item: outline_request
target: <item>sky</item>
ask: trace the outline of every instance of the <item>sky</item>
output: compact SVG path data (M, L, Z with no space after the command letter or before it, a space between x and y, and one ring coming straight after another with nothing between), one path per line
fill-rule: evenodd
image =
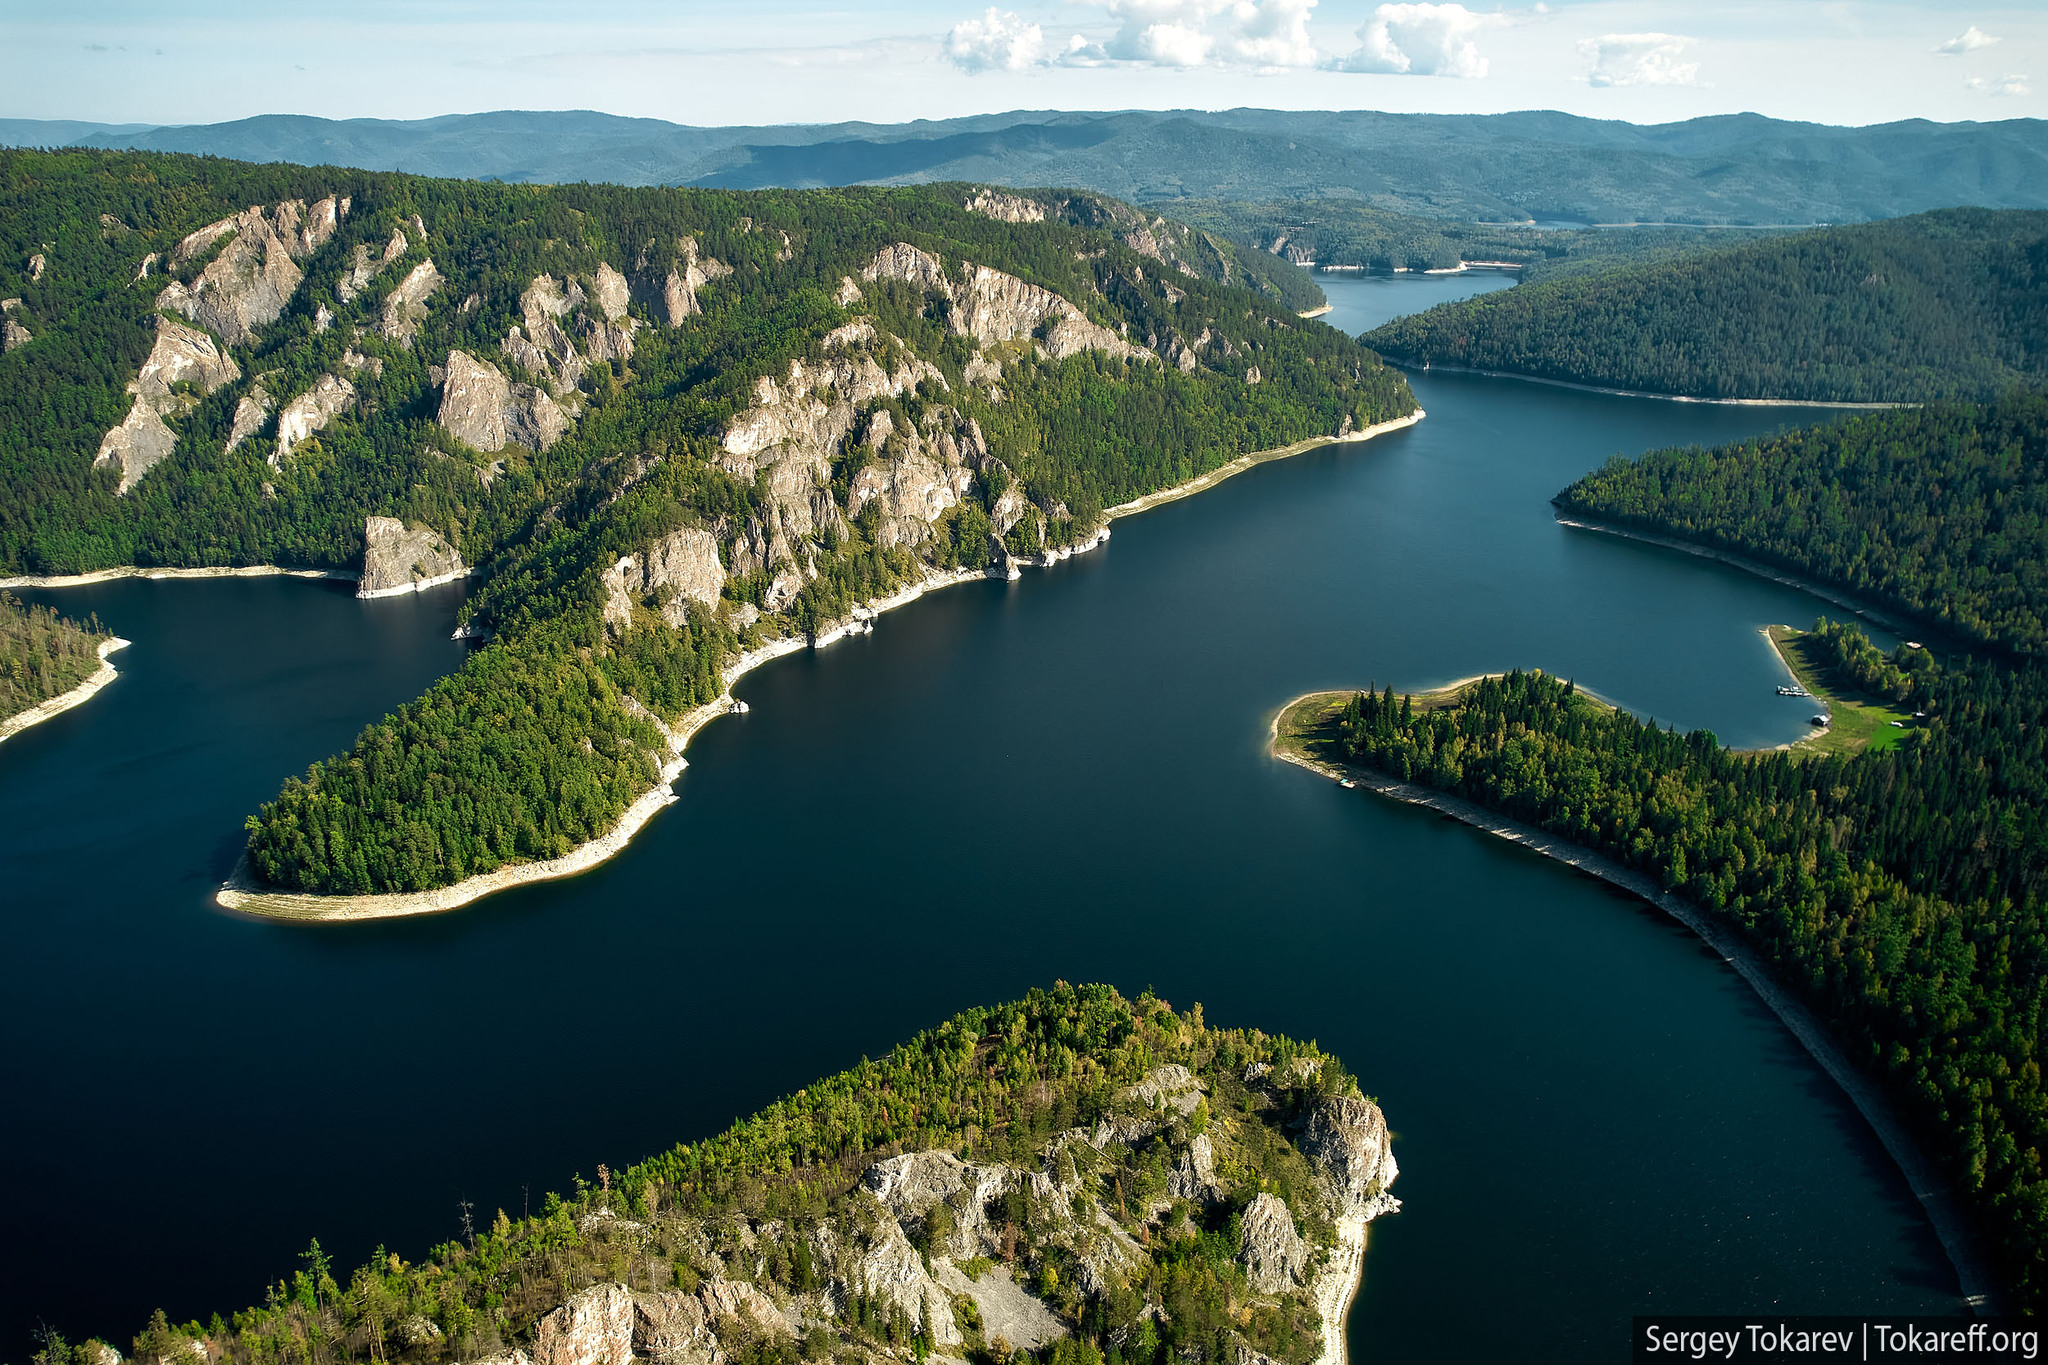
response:
M497 109L588 109L702 125L917 120L1016 110L1258 107L1480 113L1539 108L1647 123L1742 111L1825 123L1864 124L1916 117L1948 121L2048 116L2048 0L1983 7L1916 0L1694 0L1504 0L1500 5L1352 0L900 0L857 6L778 0L719 4L690 0L350 0L306 5L286 0L0 0L0 50L9 53L0 116L124 123L202 123L273 113L404 119Z

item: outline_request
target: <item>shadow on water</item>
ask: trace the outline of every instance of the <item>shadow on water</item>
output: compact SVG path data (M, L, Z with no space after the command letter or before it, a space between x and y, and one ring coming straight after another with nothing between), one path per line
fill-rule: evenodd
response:
M158 1304L180 1319L257 1300L311 1236L348 1263L382 1242L412 1258L454 1233L459 1199L489 1211L700 1135L958 1011L1065 977L1204 1003L1210 1019L1312 1037L1347 1060L1398 1131L1405 1212L1376 1226L1352 1333L1360 1360L1441 1359L1445 1324L1458 1324L1474 1357L1569 1361L1617 1351L1635 1311L1935 1311L1953 1292L1931 1233L1862 1123L1736 976L1669 923L1566 869L1427 813L1342 791L1264 753L1264 719L1300 691L1377 680L1405 688L1511 665L1548 667L1642 711L1755 744L1799 733L1755 627L1818 614L1815 600L1711 563L1558 528L1547 498L1614 451L1733 438L1802 419L1800 413L1696 408L1419 375L1428 421L1400 435L1263 466L1213 491L1124 522L1104 550L1018 582L962 586L891 613L874 635L773 662L739 685L754 711L704 730L669 807L616 859L582 878L521 889L458 913L384 924L296 928L245 922L208 906L246 816L295 774L462 661L449 632L460 589L368 604L305 582L124 583L46 597L133 638L120 681L86 706L0 748L0 954L12 967L0 1085L17 1103L0 1148L14 1182L0 1238L12 1262L0 1339L24 1356L37 1319L123 1342Z

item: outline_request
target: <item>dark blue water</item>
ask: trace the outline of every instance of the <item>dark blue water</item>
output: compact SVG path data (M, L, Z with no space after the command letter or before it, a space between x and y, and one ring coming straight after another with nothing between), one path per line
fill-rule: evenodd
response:
M890 614L875 634L769 664L738 686L754 710L700 734L674 804L601 870L429 920L295 929L227 918L206 897L234 861L240 818L293 773L456 662L453 592L369 603L305 582L125 583L44 596L134 639L108 692L0 749L0 952L13 969L0 1082L14 1102L0 1144L7 1171L4 1350L24 1357L35 1320L124 1341L156 1304L183 1318L255 1301L311 1235L351 1259L382 1241L410 1257L456 1232L460 1199L488 1212L693 1137L964 1007L1062 978L1147 987L1218 1020L1314 1037L1350 1063L1397 1129L1405 1212L1376 1225L1351 1337L1362 1359L1617 1359L1636 1311L1927 1311L1953 1302L1952 1277L1906 1188L1845 1101L1718 957L1639 904L1496 839L1320 781L1265 754L1270 715L1300 691L1376 680L1413 688L1508 665L1548 667L1654 716L1758 745L1802 732L1758 625L1812 620L1827 604L1690 556L1558 528L1546 499L1613 452L1743 435L1814 415L1626 400L1464 376L1417 376L1428 419L1409 432L1260 467L1205 494L1122 522L1104 550L1013 584L969 584ZM1479 277L1385 282L1401 312ZM1381 300L1327 280L1343 325Z

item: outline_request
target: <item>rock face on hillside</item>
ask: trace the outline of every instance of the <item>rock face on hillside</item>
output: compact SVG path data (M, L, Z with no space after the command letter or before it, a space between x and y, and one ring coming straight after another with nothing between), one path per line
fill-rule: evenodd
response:
M242 377L240 367L208 335L159 317L155 345L135 379L127 387L134 400L126 420L103 437L94 466L117 465L123 471L116 491L123 494L175 448L176 435L163 418L182 415L197 400L174 388L188 385L208 394Z
M354 404L357 390L350 381L331 374L322 374L312 389L291 400L279 415L275 448L269 460L273 467L280 467L296 446L325 428L334 418Z
M417 265L384 300L379 330L382 336L408 348L427 314L426 300L443 285L443 277L430 259Z
M94 462L95 467L114 465L121 471L116 493L126 493L153 466L171 454L176 444L176 435L149 405L139 400L133 404L124 423L104 435Z
M637 554L622 557L606 575L607 598L603 616L607 624L620 629L630 625L634 602L643 601L656 608L667 623L676 627L685 624L690 603L715 608L727 577L719 556L717 539L709 530L688 527L668 534Z
M274 400L262 383L257 381L238 401L225 449L230 453L247 440L259 433L275 407Z
M882 249L862 273L867 280L897 280L946 297L954 303L948 314L949 327L958 335L970 336L984 346L1039 338L1047 354L1058 360L1090 349L1119 358L1153 357L1146 348L1133 346L1106 328L1090 321L1078 307L1058 294L988 267L964 263L956 279L940 258L901 241Z
M364 566L357 593L358 598L374 598L416 591L460 578L468 571L458 551L436 531L390 518L373 516L366 519Z
M0 300L0 353L11 352L28 343L32 339L32 333L17 319L17 314L26 315L21 299L17 297Z
M535 451L546 450L567 431L569 421L551 397L532 385L513 383L495 366L458 350L449 353L438 420L454 436L481 451L496 452L511 444Z
M967 201L965 206L970 211L1010 223L1044 222L1047 215L1043 205L1037 201L985 187L976 191Z
M1378 1106L1358 1098L1327 1097L1312 1110L1297 1144L1323 1177L1346 1218L1369 1218L1399 1203L1386 1194L1398 1173L1385 1120Z
M684 319L703 312L697 294L705 284L732 274L730 267L714 259L700 258L698 243L694 237L683 237L679 243L680 258L676 268L670 271L663 290L663 300L666 320L670 326L680 325Z
M364 291L374 279L392 264L404 256L409 249L409 242L401 230L394 230L380 255L374 255L367 244L358 244L354 249L351 267L336 280L335 293L344 302L351 301Z
M259 205L188 235L170 255L173 267L203 255L224 237L232 236L189 286L175 280L158 295L157 307L182 314L233 344L243 344L278 317L304 277L295 261L308 255L331 236L342 212L335 200L320 200L310 218L302 201L284 201L268 213Z

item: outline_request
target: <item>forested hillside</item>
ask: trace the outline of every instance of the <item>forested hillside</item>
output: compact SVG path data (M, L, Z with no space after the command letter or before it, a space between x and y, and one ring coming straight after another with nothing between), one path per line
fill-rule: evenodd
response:
M1991 398L2013 385L2048 380L2048 213L1959 209L1870 224L1793 234L1676 259L1501 291L1393 321L1362 339L1382 354L1410 365L1448 364L1572 382L1684 396L1859 402L1916 402L1945 398Z
M1259 201L1177 200L1169 208L1176 219L1217 233L1251 252L1262 251L1298 265L1383 272L1456 270L1468 260L1520 265L1520 282L1527 283L1666 259L1747 242L1781 229L1717 229L1677 226L1622 228L1539 228L1509 223L1476 222L1396 212L1348 199Z
M1668 534L1741 553L1835 585L1968 640L2030 655L2048 652L2048 397L2027 393L1988 405L1944 405L1872 415L1716 448L1656 451L1639 459L1617 458L1560 493L1556 503L1563 511Z
M484 1360L573 1365L594 1360L660 1359L678 1365L765 1365L943 1356L1029 1365L1230 1365L1251 1355L1302 1365L1323 1353L1322 1293L1348 1303L1365 1221L1396 1206L1387 1190L1397 1171L1384 1118L1335 1058L1283 1036L1206 1026L1200 1006L1182 1015L1148 993L1132 1002L1108 987L1057 985L1018 1002L963 1013L873 1061L815 1084L722 1132L613 1173L603 1164L567 1198L548 1193L530 1218L480 1211L466 1233L410 1263L383 1248L351 1273L311 1242L299 1268L282 1267L260 1306L179 1325L159 1312L131 1343L140 1362L202 1354L225 1365L403 1360L412 1365ZM104 1347L46 1332L34 1365L102 1365Z
M252 826L251 863L277 884L322 892L415 889L562 852L611 826L669 755L661 725L719 694L721 669L738 648L830 627L862 601L945 570L1009 572L1097 536L1106 506L1193 477L1247 452L1368 425L1413 411L1405 383L1352 341L1255 286L1289 269L1196 231L1093 197L998 194L968 186L791 193L523 187L150 155L67 152L0 155L0 294L14 299L0 372L0 569L61 574L126 564L364 567L369 519L389 517L377 584L479 571L468 626L491 642L425 697L365 731L354 752L295 779Z
M1881 414L1711 450L1665 451L1614 463L1559 494L1561 507L1773 562L2000 648L1991 658L1945 657L1907 646L1886 657L1856 628L1822 622L1811 642L1828 668L1912 718L1896 745L1859 754L1729 753L1707 731L1681 736L1576 696L1571 684L1529 673L1484 681L1441 706L1364 693L1322 738L1329 754L1448 791L1563 835L1647 872L1738 926L1888 1087L1972 1203L2024 1308L2048 1304L2047 1098L2040 1083L2048 994L2048 681L2041 662L2048 609L2048 538L2040 492L2048 456L2048 399L2029 394L1987 406L1947 405Z
M1922 650L1882 658L1858 630L1821 623L1818 640L1867 688L1929 714L1909 745L1853 758L1729 753L1706 731L1680 735L1575 696L1571 683L1526 672L1478 682L1449 707L1421 708L1388 692L1358 696L1327 738L1330 754L1450 792L1590 847L1651 875L1736 925L1832 1026L1853 1057L1884 1081L1904 1113L1965 1194L2023 1305L2038 1312L2048 1291L2048 1189L2040 1159L2048 1140L2048 1098L2041 1086L2044 1025L2048 1025L2048 746L2040 720L2048 711L2048 680L2039 667L1936 660Z
M0 592L0 722L68 691L93 675L101 666L97 647L110 636L94 617L82 623L62 616L47 605L27 606L8 593Z

